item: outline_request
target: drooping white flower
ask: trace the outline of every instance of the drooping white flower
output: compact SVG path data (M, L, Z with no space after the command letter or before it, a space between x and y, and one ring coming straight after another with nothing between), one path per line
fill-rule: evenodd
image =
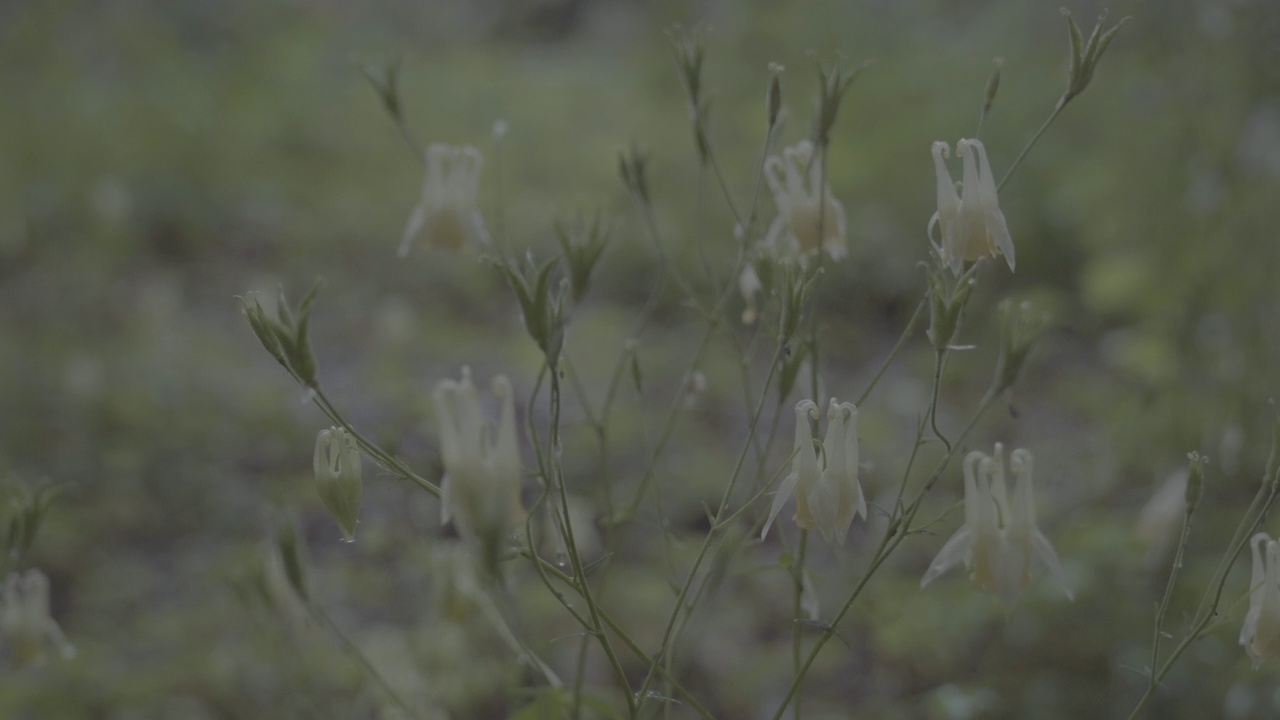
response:
M843 207L834 197L828 184L819 196L824 184L824 170L821 156L815 156L812 143L806 140L783 150L781 157L771 155L764 164L764 176L773 194L778 213L763 241L779 259L803 262L820 251L825 251L835 261L847 256L846 237L846 220Z
M962 198L953 184L945 160L951 154L947 143L939 141L932 144L937 184L937 210L930 220L928 233L941 260L957 275L961 274L964 262L977 260L983 257L1003 255L1012 271L1015 267L1015 251L1004 216L999 207L996 186L983 144L975 139L963 139L956 144L956 155L963 159ZM933 227L939 226L940 240L933 242Z
M441 454L445 472L441 486L442 523L454 518L463 535L479 535L489 538L500 536L523 518L524 512L520 499L522 470L516 432L513 390L508 379L501 375L494 377L491 387L492 393L501 403L501 412L496 429L485 422L478 392L472 382L469 369L464 367L461 381L444 380L436 386L433 396L440 434Z
M854 516L866 517L866 503L858 479L859 455L857 425L857 409L852 403L840 403L833 397L829 403L827 432L823 443L824 459L820 466L809 426L809 420L818 418L818 407L812 400L803 400L796 404L795 450L791 473L784 479L775 496L768 519L761 533L762 540L789 497L794 494L796 499L795 521L805 530L818 530L827 542L842 544Z
M962 561L971 572L969 579L983 591L997 595L1009 610L1029 582L1032 556L1039 558L1069 599L1073 598L1057 555L1048 539L1037 527L1034 502L1032 454L1024 449L1014 450L1010 456L1010 468L1016 479L1012 504L1009 498L1004 474L1003 445L996 443L994 457L973 451L964 460L965 506L965 523L944 545L921 580L922 588Z
M313 463L319 496L338 522L346 541L353 542L358 519L362 494L361 461L355 438L343 428L333 427L319 432L316 441Z
M479 181L483 160L478 150L471 146L454 146L435 142L427 148L425 155L425 175L420 202L414 209L405 228L398 254L405 257L415 239L424 231L430 247L451 250L460 250L468 245L481 246L489 244L489 236L477 207Z
M1256 669L1264 659L1280 654L1280 543L1265 533L1258 533L1251 538L1252 554L1252 574L1249 595L1249 608L1240 634L1239 643L1244 646Z
M19 668L44 662L48 643L53 642L65 658L75 656L75 649L67 640L50 612L49 581L41 571L33 569L24 573L10 572L0 587L0 636L8 647L11 661L15 667Z

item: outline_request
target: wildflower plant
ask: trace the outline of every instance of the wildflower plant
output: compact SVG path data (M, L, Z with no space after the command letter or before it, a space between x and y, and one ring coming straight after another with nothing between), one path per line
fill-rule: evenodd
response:
M915 310L860 388L838 372L824 342L859 321L823 303L836 267L849 264L861 202L831 176L832 146L848 143L851 157L861 150L838 121L859 111L853 70L818 64L810 137L781 143L785 105L780 66L764 82L764 140L751 176L732 178L718 156L706 47L698 34L676 31L671 40L692 126L698 180L714 178L727 227L679 234L657 209L669 201L652 170L658 161L633 144L617 158L622 188L634 211L631 217L548 228L549 248L517 252L501 231L490 236L479 203L482 157L474 147L418 143L399 97L399 65L366 69L380 100L426 169L420 200L401 237L400 256L422 235L427 247L403 262L420 262L440 250L478 254L511 292L500 301L521 322L535 365L500 367L485 398L465 368L459 379L437 376L405 392L432 408L438 463L388 449L354 426L326 391L308 336L316 290L296 308L247 294L241 305L254 334L324 416L314 460L321 496L350 540L360 508L361 459L427 493L445 527L430 539L444 558L434 612L451 624L471 612L483 618L528 683L521 717L714 717L731 715L688 668L694 644L718 589L742 576L765 577L789 603L774 619L789 646L788 661L774 667L769 692L747 702L756 716L803 717L806 679L817 662L850 614L867 608L867 586L891 571L932 582L959 564L1005 614L1055 612L1054 606L1028 606L1022 595L1042 571L1072 598L1070 543L1061 559L1039 521L1059 522L1066 509L1036 502L1033 480L1062 483L1063 467L1023 450L968 453L972 437L994 434L990 411L1013 396L1050 322L1033 304L1013 302L1005 284L1016 269L1014 241L1034 243L1034 233L1008 225L998 193L1065 105L1084 91L1119 27L1096 28L1087 42L1068 16L1070 77L1062 98L996 181L1002 154L952 129L962 177L958 191L946 162L953 152L945 140L920 148L916 187L894 191L936 193L937 211L914 227L925 271ZM1133 710L1137 717L1171 667L1216 618L1238 552L1253 547L1255 575L1241 642L1255 662L1275 654L1273 540L1257 533L1280 485L1280 459L1273 460L1191 623L1173 649L1161 653L1173 591L1207 473L1203 459L1195 455L1189 469L1181 533L1165 596L1158 607L1147 688ZM654 288L616 347L575 329L580 309L592 303L612 247L641 234L652 265L627 267ZM698 442L689 426L692 407L730 382L710 369L724 347L740 371L743 403L732 424L733 448L715 468L693 467L676 453ZM914 373L906 356L919 350L934 360L913 429L902 443L885 442L887 403L879 385L888 372ZM696 325L676 382L648 381L643 335L663 309ZM269 550L306 613L354 654L359 654L302 579L302 554L278 538ZM983 393L967 399L947 390L953 354L972 348L991 375ZM522 602L536 593L572 631L547 637L521 618ZM963 506L963 522L940 548L925 510L948 500ZM640 593L637 564L669 594L647 599L648 623L618 610ZM423 716L365 657L359 663L402 715ZM667 553L663 570L642 566L635 539L648 536ZM663 399L656 426L640 412L623 422L630 397L650 401ZM601 385L575 360L611 353L611 369ZM693 536L672 529L685 503L701 503ZM999 88L1000 66L981 92L982 121L988 118ZM834 557L856 574L850 583L817 571ZM617 446L639 424L645 449L625 455ZM794 444L789 454L775 440L793 417ZM935 596L964 591L942 583L928 592ZM998 343L982 343L982 328L998 331ZM364 526L387 521L365 508ZM679 251L696 252L701 274ZM996 300L1004 300L997 313L978 313ZM1007 265L994 283L990 265ZM575 643L566 654L552 640ZM1027 437L1027 446L1054 439Z

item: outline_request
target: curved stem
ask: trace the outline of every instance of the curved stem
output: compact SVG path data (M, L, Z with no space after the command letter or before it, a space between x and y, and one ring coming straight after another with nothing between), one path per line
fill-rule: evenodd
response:
M927 296L920 301L894 346L882 362L876 373L868 385L859 396L854 404L859 408L870 395L899 352L913 333L915 326L922 314L927 302Z
M1001 190L1012 176L1014 172L1020 165L1033 147L1066 105L1068 98L1064 95L1057 103L1054 109L1015 159L1004 175L997 187L997 191Z
M403 712L410 718L421 717L395 691L354 641L347 637L326 612L319 605L308 604L309 614L328 630L336 638L346 654L356 662L364 671Z

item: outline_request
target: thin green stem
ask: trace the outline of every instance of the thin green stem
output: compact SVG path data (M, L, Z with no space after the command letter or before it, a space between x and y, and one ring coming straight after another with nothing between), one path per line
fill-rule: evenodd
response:
M308 604L308 612L317 622L325 627L337 640L347 655L361 667L364 671L401 710L410 718L421 717L409 705L391 686L355 642L350 639L346 635L320 606L313 604Z
M1224 555L1206 592L1207 605L1202 604L1193 620L1191 627L1158 670L1154 664L1151 668L1147 687L1128 717L1129 720L1136 720L1172 668L1193 642L1200 638L1215 618L1231 569L1250 539L1257 531L1277 497L1277 483L1267 480L1256 495L1253 502L1238 526L1232 542ZM1256 507L1258 513L1249 521Z
M935 351L935 366L929 417L930 425L934 434L944 445L949 454L952 449L952 444L942 433L937 425L937 409L942 375L944 370L947 353L945 349Z
M922 298L895 344L882 363L868 385L859 396L855 403L859 408L870 395L915 329L915 325L922 316L927 301L927 297Z
M588 619L581 615L550 582L553 578L571 589L581 597L581 589L572 577L528 549L520 549L520 555L533 563L539 575L543 578L552 594L570 614L582 626L589 637L596 634ZM602 606L600 610L600 619L608 630L613 633L636 658L647 664L651 659L639 645L612 617ZM673 676L664 677L678 693L706 719L714 720L714 716L703 706L694 694L685 687ZM530 543L532 535L527 535Z
M568 495L559 461L561 397L560 374L553 365L548 368L550 378L548 455L550 459L550 472L547 477L552 488L557 492L565 537L565 543L572 569L588 611L592 627L598 634L598 640L625 694L629 715L634 718L637 711L636 699L631 692L628 679L607 635L602 629L598 609L578 549L574 534L573 524L568 502Z
M743 443L715 514L692 565L687 573L667 622L658 650L652 657L649 669L639 692L642 702L654 678L655 672L669 648L676 622L685 606L693 583L706 557L716 534L716 527L724 516L729 502L752 444L750 438L754 433L762 413L767 392L776 373L782 351L779 347L770 365L770 370L765 380L760 400L752 416L748 431L748 440Z
M1008 169L997 187L997 191L1002 190L1005 185L1040 138L1067 104L1068 98L1064 95L1056 104L1054 109L1025 146Z
M318 385L310 388L314 404L334 422L353 436L362 450L381 466L393 473L413 482L433 496L439 498L441 494L439 487L414 472L401 460L369 440L347 421L329 400Z
M1155 686L1155 670L1158 666L1160 645L1163 634L1163 626L1168 607L1171 600L1178 576L1182 567L1185 550L1189 537L1193 513L1189 507L1184 514L1180 536L1163 597L1158 607L1154 621L1153 636L1150 665L1149 686Z
M801 529L799 544L791 570L793 585L793 618L799 620L802 616L805 563L809 540L810 531ZM792 622L792 655L793 673L799 674L801 666L801 658L803 630L803 626L796 622ZM794 702L793 719L800 720L802 713L801 699L797 697Z

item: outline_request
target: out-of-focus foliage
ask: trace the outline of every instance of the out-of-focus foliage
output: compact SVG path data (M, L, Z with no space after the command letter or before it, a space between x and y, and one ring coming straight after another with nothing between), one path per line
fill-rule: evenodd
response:
M277 506L297 506L310 551L313 594L409 702L457 717L502 717L538 701L518 688L539 685L458 582L433 499L369 471L357 544L345 544L315 493L308 459L321 418L258 345L232 298L248 290L301 292L325 275L310 331L324 386L373 437L421 468L437 465L428 388L466 363L482 378L505 371L525 394L541 360L500 277L470 257L418 251L398 261L395 246L421 185L420 170L359 70L359 59L404 53L400 79L407 122L420 139L477 145L487 157L480 206L493 233L514 253L557 248L555 221L600 212L617 225L564 345L589 388L608 381L609 362L592 362L592 347L621 348L656 265L616 169L617 151L634 143L646 151L652 200L679 262L696 267L695 238L724 250L734 235L710 174L700 172L682 89L663 29L675 22L705 29L708 129L736 197L748 197L766 126L767 62L781 62L786 141L806 135L815 87L812 56L876 60L850 90L830 138L829 185L848 213L850 256L822 281L822 358L831 395L857 392L893 342L921 291L934 189L928 145L974 132L993 55L1005 58L1000 93L981 135L999 175L1050 110L1064 83L1067 33L1055 5L1031 3L516 0L469 3L120 3L5 3L0 15L0 482L69 481L24 563L49 575L54 615L80 655L0 677L0 716L16 718L392 717L384 695L327 629L303 619L291 624L243 590ZM1110 6L1112 18L1133 15L1094 76L1000 195L1018 253L1018 274L988 271L963 321L959 340L979 347L954 359L940 423L963 420L996 358L995 299L1011 293L1054 309L1059 325L1035 353L1007 412L985 423L974 446L999 439L1036 448L1042 524L1054 538L1078 597L1066 604L1041 577L1011 617L957 577L918 590L918 578L959 513L894 557L809 675L806 717L1124 717L1139 692L1168 558L1146 559L1132 531L1141 505L1194 448L1214 458L1171 620L1190 614L1264 464L1279 360L1280 9L1266 0L1131 1ZM601 599L652 649L704 518L699 503L717 494L727 448L744 432L740 369L723 355L703 368L709 384L660 469L669 487L670 532L630 526ZM724 718L769 713L785 691L790 667L790 579L746 551L724 567L731 587L698 611L685 638L683 675ZM1226 619L1168 678L1151 716L1261 718L1277 714L1274 661L1254 673L1236 641L1247 580L1229 583ZM861 413L867 498L884 505L927 390L933 353L921 332ZM644 432L681 378L691 337L686 307L666 303L636 350L643 381L618 420L615 460L644 462ZM573 667L578 630L549 597L499 597L500 609L556 668ZM861 568L869 529L811 557L823 608L838 603ZM584 429L565 436L568 473L588 496L594 445ZM935 498L939 516L962 495L954 472ZM1072 6L1084 25L1102 6ZM490 128L500 119L510 128L498 145Z

